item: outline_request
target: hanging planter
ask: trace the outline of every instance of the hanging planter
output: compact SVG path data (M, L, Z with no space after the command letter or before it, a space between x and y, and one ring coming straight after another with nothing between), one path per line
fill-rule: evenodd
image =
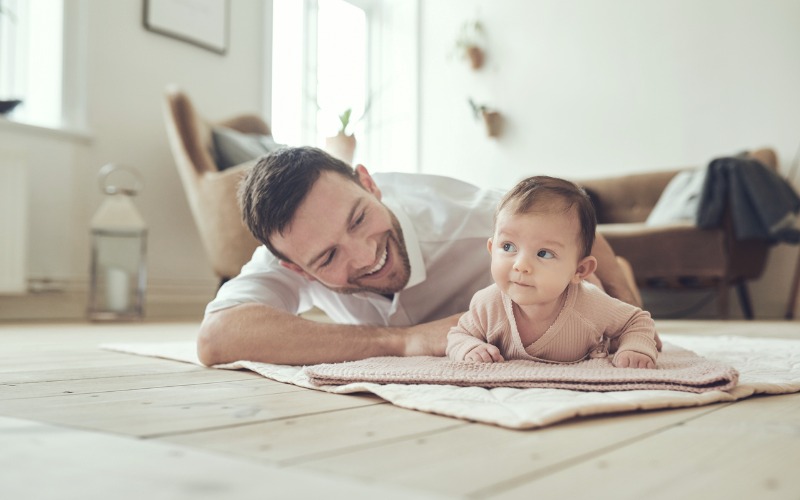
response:
M490 109L484 105L478 105L470 98L468 101L472 109L475 118L483 120L486 130L487 136L494 138L501 136L503 122L503 118L502 114L495 110Z
M485 42L485 36L482 24L478 20L464 22L460 29L455 45L455 51L464 58L468 59L473 70L477 70L481 68L485 61L485 52L482 46Z

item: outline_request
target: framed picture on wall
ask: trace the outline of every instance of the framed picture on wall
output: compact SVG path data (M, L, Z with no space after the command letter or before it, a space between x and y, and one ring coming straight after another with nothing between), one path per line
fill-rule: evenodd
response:
M144 0L144 10L143 23L145 28L150 31L175 38L221 54L225 54L228 42L228 32L229 0Z

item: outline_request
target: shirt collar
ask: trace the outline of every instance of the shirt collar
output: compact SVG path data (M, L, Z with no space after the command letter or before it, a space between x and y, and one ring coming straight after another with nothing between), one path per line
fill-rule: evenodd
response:
M401 227L410 264L410 276L407 284L404 289L405 290L421 283L426 279L426 271L421 249L417 233L409 217L402 208L395 205L389 201L384 200L383 202L392 212L396 217Z

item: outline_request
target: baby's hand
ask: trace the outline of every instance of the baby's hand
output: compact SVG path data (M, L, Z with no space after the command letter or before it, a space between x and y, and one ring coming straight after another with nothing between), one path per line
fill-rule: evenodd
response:
M505 360L500 353L499 349L495 346L487 343L478 346L469 351L465 357L465 361L476 362L486 362L484 363L501 362Z
M624 351L617 353L613 360L613 366L623 368L627 367L632 368L646 368L651 369L655 368L655 364L649 356L633 351Z

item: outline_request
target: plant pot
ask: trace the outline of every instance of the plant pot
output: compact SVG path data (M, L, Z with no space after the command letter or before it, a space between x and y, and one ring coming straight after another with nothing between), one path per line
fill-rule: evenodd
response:
M486 127L487 135L490 137L497 137L501 134L502 130L503 119L501 114L496 111L483 111L482 116Z
M477 70L483 66L485 56L483 50L479 47L474 45L469 47L465 50L470 61L471 66L473 70Z
M325 150L333 156L349 164L352 164L356 145L356 140L353 134L346 134L340 131L336 136L327 137Z

